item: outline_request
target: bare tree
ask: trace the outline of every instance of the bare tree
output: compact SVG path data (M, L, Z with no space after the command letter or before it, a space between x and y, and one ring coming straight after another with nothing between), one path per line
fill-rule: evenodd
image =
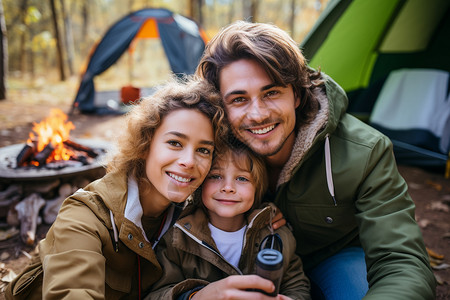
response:
M203 13L202 14L204 4L204 0L189 0L189 11L188 13L190 18L196 21L200 26L204 26L204 22Z
M60 78L61 82L66 80L66 75L65 75L63 59L62 46L61 40L58 27L57 14L55 4L55 0L49 0L50 2L52 12L52 16L55 34L56 43L57 49L57 56L59 67L60 74Z
M295 29L295 25L296 7L296 2L295 0L291 0L291 12L289 25L290 29L290 33L292 37L294 37Z
M82 27L81 36L80 40L83 41L82 44L82 55L86 55L88 52L88 31L90 24L89 5L89 1L83 1L82 8Z
M188 3L188 9L187 16L192 19L196 19L194 17L194 4L195 0L189 0Z
M64 40L67 57L67 64L69 69L69 73L71 76L74 75L73 63L74 59L74 46L72 30L72 24L70 15L68 14L67 13L65 6L65 0L60 0L61 5L61 9L64 22Z
M242 2L243 6L243 16L245 20L253 22L257 22L257 20L258 0L253 0L249 1L244 1Z
M20 48L19 52L20 54L19 58L20 60L20 69L22 74L24 74L26 70L26 37L27 33L25 29L26 27L26 19L28 4L28 0L22 0L20 4L20 17L21 21L22 29L20 36Z
M235 1L233 0L231 0L229 5L228 18L228 23L232 23L234 16L234 8L235 4L234 6Z
M0 0L0 100L6 99L6 76L7 72L8 60L7 34L5 22L4 15L2 0Z
M200 25L200 26L204 26L204 19L203 12L203 8L205 4L205 0L198 0L198 21Z

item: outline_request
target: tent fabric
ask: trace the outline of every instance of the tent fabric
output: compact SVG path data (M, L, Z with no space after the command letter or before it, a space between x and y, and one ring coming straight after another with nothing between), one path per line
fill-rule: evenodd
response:
M407 142L413 140L412 144L417 145L430 150L443 153L450 151L450 146L447 141L438 139L443 136L447 122L450 118L450 104L447 98L447 93L449 76L449 72L431 69L401 69L392 72L385 82L376 102L370 117L370 124L376 127L391 131L397 135L397 140Z
M450 30L449 21L450 0L379 0L375 1L359 0L332 0L329 4L311 31L301 43L301 47L311 66L316 68L320 66L323 71L331 76L347 91L351 91L363 88L385 76L392 70L402 67L431 67L450 71L450 58L447 54L450 44L449 34ZM394 56L395 59L379 64L384 57ZM405 56L413 59L404 60ZM443 47L447 52L442 51Z
M428 90L431 78L417 83L409 92L410 97L400 98L393 96L385 99L388 90L401 83L391 81L400 73L406 70L423 69L438 73L443 72L448 75L450 71L450 1L446 0L331 0L313 28L300 45L311 67L320 69L338 82L348 94L349 100L348 112L379 129L394 141L396 158L406 153L407 163L413 162L415 157L416 164L428 164L426 157L431 158L432 163L445 164L449 156L450 121L444 117L449 108L449 84L440 83L439 92L433 96L422 94L423 98L417 102L413 102L413 94L420 94L422 88ZM429 122L431 128L415 122Z
M181 15L177 15L166 9L142 9L126 16L111 26L97 46L91 56L85 72L82 77L78 91L74 101L73 107L79 110L83 113L98 113L105 110L95 106L94 95L95 97L95 90L93 78L103 72L116 62L127 49L139 33L147 37L157 33L160 39L169 62L172 72L178 75L185 74L193 74L200 58L203 53L206 42L204 39L204 35L201 30L195 22ZM152 24L156 24L157 28L151 28ZM141 31L144 23L146 27Z

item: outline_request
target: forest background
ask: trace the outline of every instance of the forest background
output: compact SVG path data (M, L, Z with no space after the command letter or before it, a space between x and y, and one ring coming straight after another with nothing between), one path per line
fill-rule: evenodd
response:
M5 98L8 89L34 88L54 82L63 81L78 80L86 65L90 51L111 25L132 11L150 7L166 8L174 12L188 17L196 21L206 32L210 39L222 27L236 20L250 20L256 22L270 22L289 32L298 43L305 37L329 0L250 0L246 1L228 0L126 0L94 0L90 1L70 0L0 0L3 7L2 21L3 45L4 68L4 91L0 98ZM139 41L137 52L130 61L129 55L124 55L114 66L97 78L95 82L97 91L119 89L121 85L128 83L141 87L153 86L165 80L170 73L170 69L159 39ZM131 67L132 75L128 76Z
M330 0L115 0L0 0L0 147L26 142L34 122L39 122L47 116L51 108L61 108L65 113L69 112L79 85L81 76L87 64L90 53L95 45L112 25L130 12L149 7L165 8L195 20L211 38L224 26L236 20L245 20L272 23L287 31L300 45ZM438 283L436 300L450 299L450 271L448 259L450 255L450 223L448 219L450 211L450 184L443 174L408 166L398 166L408 184L410 193L416 205L416 218L422 230L426 246L444 257L434 272ZM126 53L112 67L94 79L96 91L118 90L129 84L141 88L154 86L165 81L170 75L170 68L159 39L139 40L134 55ZM114 141L118 129L122 128L122 118L118 116L74 115L69 118L75 125L73 137ZM24 246L17 237L0 242L0 300L9 274L20 272L29 262L28 256L35 251L34 247ZM38 239L44 238L48 227L40 225L37 233ZM7 188L0 183L0 190Z

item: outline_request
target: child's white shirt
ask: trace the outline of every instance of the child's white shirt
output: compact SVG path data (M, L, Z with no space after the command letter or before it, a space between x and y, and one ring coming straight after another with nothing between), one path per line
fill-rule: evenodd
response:
M211 223L207 223L211 232L212 237L217 246L219 251L222 255L229 263L238 268L238 266L241 255L243 244L244 236L247 226L246 225L237 231L233 232L229 232L221 230L215 227Z

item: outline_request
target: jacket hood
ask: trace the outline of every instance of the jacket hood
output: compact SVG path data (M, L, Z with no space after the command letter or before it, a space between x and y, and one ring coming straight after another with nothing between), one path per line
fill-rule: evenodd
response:
M80 201L86 205L102 220L109 226L106 227L111 227L110 221L108 222L110 218L109 211L112 211L115 217L116 225L120 227L121 223L123 222L124 212L126 201L118 201L118 199L126 199L128 190L127 185L127 177L120 173L112 172L107 174L102 178L95 181L86 186L86 187L75 192L71 197Z
M286 163L281 172L278 180L277 187L290 180L296 169L300 167L301 163L308 155L315 146L327 136L334 132L340 120L346 112L348 104L348 99L344 90L332 79L328 76L321 73L326 85L315 88L313 92L319 104L319 108L318 112L313 120L307 124L299 128L290 158Z

